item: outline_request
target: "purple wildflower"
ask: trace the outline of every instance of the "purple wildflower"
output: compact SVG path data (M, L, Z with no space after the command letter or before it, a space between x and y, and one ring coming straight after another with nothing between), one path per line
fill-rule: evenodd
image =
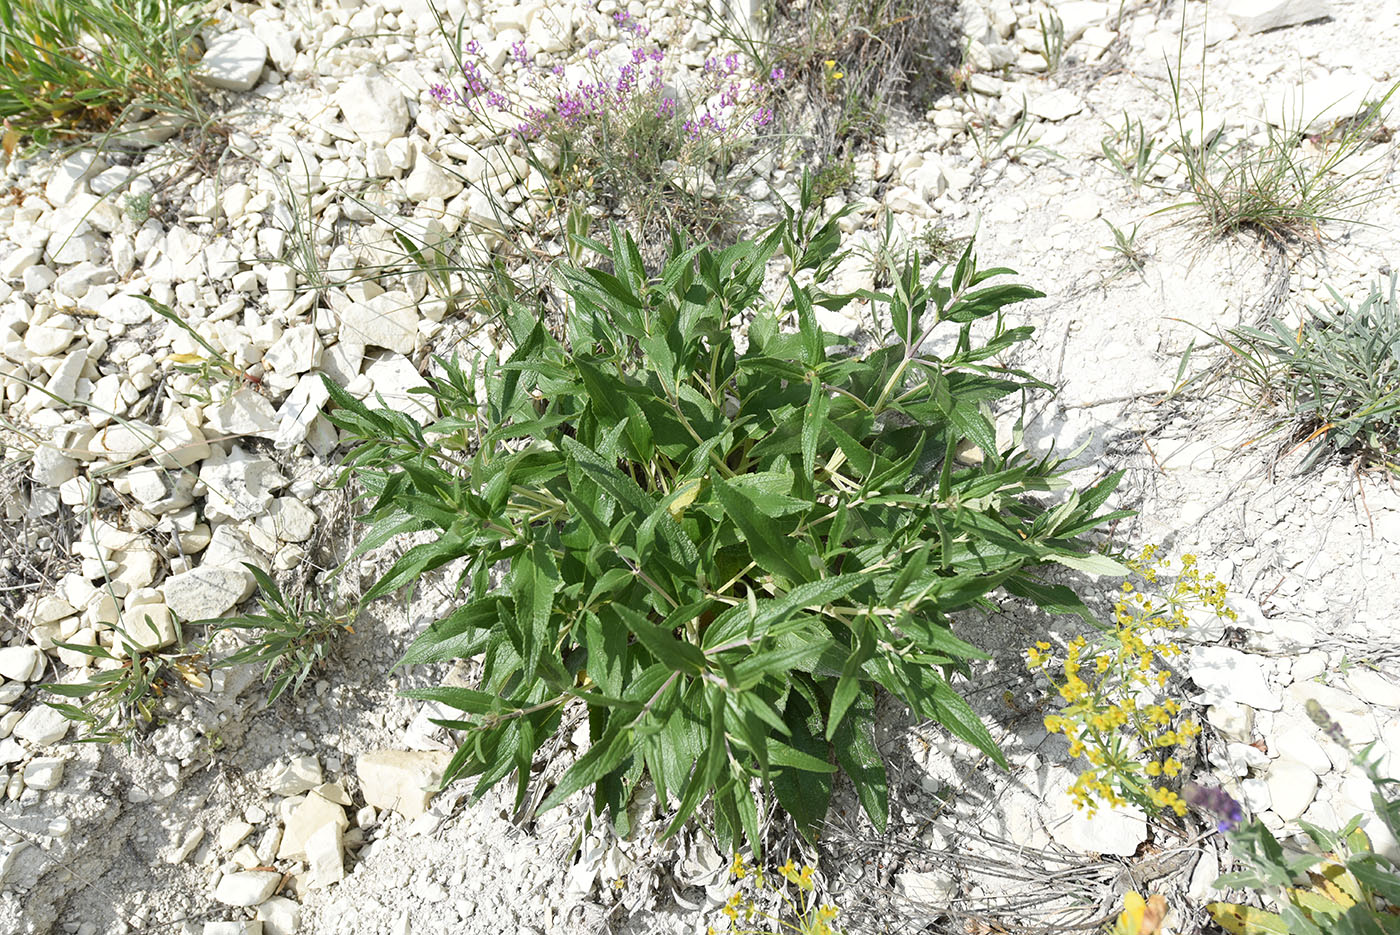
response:
M780 82L784 80L786 76L783 68L775 66L770 73L770 79L775 82Z
M1244 818L1242 806L1220 787L1206 787L1191 781L1184 790L1184 797L1187 802L1197 808L1210 813L1215 817L1217 830L1222 832L1234 830Z
M657 108L657 116L666 119L673 117L676 109L676 99L668 97L662 99Z
M1314 699L1309 699L1306 704L1306 712L1311 720L1330 738L1344 748L1350 748L1347 740L1340 725L1332 719L1324 707Z
M464 45L464 50L469 54L475 55L479 54L481 46L477 40L471 40Z
M498 110L503 111L507 110L509 105L508 99L501 93L493 90L488 92L486 98L488 105Z
M519 64L528 66L531 62L530 56L526 45L523 40L518 40L510 46L510 55Z
M453 92L444 84L430 84L429 91L430 96L436 101L441 104L445 104L452 103L452 96Z
M753 116L753 124L756 129L767 125L773 121L774 117L774 112L769 108L761 106Z

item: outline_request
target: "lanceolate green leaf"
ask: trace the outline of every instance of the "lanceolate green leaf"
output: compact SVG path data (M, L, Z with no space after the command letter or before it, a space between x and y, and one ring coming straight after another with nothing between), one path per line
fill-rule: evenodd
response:
M885 764L873 741L877 692L885 691L1002 764L993 736L947 679L986 655L953 621L961 610L986 607L998 586L1052 611L1092 616L1070 588L1043 584L1034 569L1049 562L1104 574L1120 567L1081 538L1104 520L1117 475L1048 506L1035 495L1064 486L1060 461L997 448L993 424L1014 396L1044 387L1031 376L992 364L1031 331L1006 324L1003 307L1039 294L977 267L970 246L954 270L928 275L916 259L895 272L889 293L861 292L895 344L867 351L822 330L815 308L839 309L855 297L825 291L840 254L840 227L823 217L809 178L803 202L766 236L719 250L675 238L659 272L650 273L636 240L620 229L581 244L601 255L606 269L562 268L564 322L516 289L487 303L505 309L513 350L508 362L434 359L426 394L442 417L426 423L330 384L331 420L354 441L342 479L357 474L370 502L362 553L418 536L367 591L367 599L388 595L437 569L450 571L460 596L406 650L401 665L469 660L467 682L411 692L461 713L441 720L463 738L448 773L475 776L478 792L509 778L521 803L541 779L540 758L584 714L588 744L542 803L548 809L581 790L626 834L637 789L653 785L672 829L705 815L723 850L756 846L775 799L809 837L825 819L837 771L846 774L871 822L882 829L890 812ZM964 440L984 450L977 464L955 461ZM121 673L70 691L109 693ZM787 266L776 280L767 275L780 247ZM265 665L268 642L247 657Z

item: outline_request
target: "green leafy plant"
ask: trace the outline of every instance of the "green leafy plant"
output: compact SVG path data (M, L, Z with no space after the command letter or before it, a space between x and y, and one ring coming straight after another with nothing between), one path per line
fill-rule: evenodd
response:
M1107 134L1101 140L1101 151L1105 159L1112 168L1131 182L1135 191L1139 191L1151 176L1162 157L1162 152L1155 147L1154 141L1141 119L1135 120L1124 112L1122 128Z
M1043 55L1047 63L1047 73L1052 74L1058 70L1063 60L1065 48L1065 33L1063 21L1055 11L1050 10L1048 19L1045 14L1038 15L1039 30Z
M1178 148L1192 198L1170 209L1188 209L1198 216L1210 234L1217 236L1248 229L1279 240L1316 232L1323 222L1345 219L1373 200L1379 189L1359 180L1364 171L1382 156L1365 157L1367 150L1378 145L1387 104L1399 85L1392 86L1380 99L1369 104L1360 117L1335 126L1336 132L1309 138L1305 132L1309 120L1284 115L1282 127L1264 126L1262 138L1230 139L1226 134L1209 132L1202 90L1183 84L1179 68L1169 71L1173 113L1178 131ZM1188 110L1198 114L1197 126L1188 127Z
M45 683L40 688L51 694L81 700L78 704L49 701L50 706L85 729L84 742L130 741L138 731L156 722L159 704L169 691L182 685L204 688L209 668L202 651L185 646L177 623L177 638L171 650L148 650L136 643L120 628L114 628L123 652L116 653L101 645L55 642L61 649L83 654L91 658L98 670L88 681L75 683ZM154 631L148 615L145 625Z
M1036 495L1065 487L1058 459L998 448L989 412L998 401L1045 385L994 360L1032 332L1005 324L1003 307L1041 294L1020 284L987 284L1010 271L978 269L970 244L956 265L925 281L916 256L888 292L860 292L889 315L897 342L856 357L816 324L815 305L838 309L856 297L821 290L842 257L837 217L819 219L809 177L801 205L764 236L718 251L673 237L665 265L650 275L632 238L614 229L609 243L588 242L607 268L561 269L567 315L557 336L529 309L508 317L514 351L505 363L441 361L426 390L443 415L425 427L403 412L366 406L329 382L335 424L359 441L344 463L373 499L361 552L415 531L432 537L408 549L363 596L367 601L391 594L450 562L461 562L462 605L426 629L402 658L404 664L480 659L475 687L445 686L409 692L463 712L441 723L467 734L445 777L476 775L479 794L514 772L521 801L533 782L532 760L543 744L585 717L590 746L542 801L545 810L586 788L620 831L630 827L627 805L640 784L650 781L678 827L708 800L718 841L761 844L756 779L811 836L823 820L838 769L850 778L869 817L882 828L888 811L884 765L873 741L874 691L882 688L1003 764L994 739L950 681L984 652L952 633L950 614L987 607L996 588L1052 608L1092 616L1070 589L1041 582L1032 569L1049 561L1090 572L1120 572L1117 562L1087 549L1081 537L1118 513L1100 513L1118 474L1049 506ZM765 291L769 264L781 253L788 273L774 294ZM933 352L929 339L946 328L956 336L943 357ZM984 452L973 467L954 463L961 445Z
M339 638L352 631L359 608L336 605L320 592L309 591L291 597L262 569L245 562L246 567L256 580L259 590L257 600L260 611L218 621L214 624L216 631L235 630L250 635L250 643L213 663L216 668L245 664L261 665L263 682L270 685L268 703L273 703L288 687L295 696L309 675L330 656Z
M1336 832L1302 821L1298 822L1318 852L1306 853L1286 849L1260 820L1256 819L1227 833L1232 853L1243 869L1218 878L1215 887L1243 889L1268 896L1277 912L1239 903L1215 902L1205 907L1218 924L1232 935L1393 935L1400 932L1400 865L1375 851L1367 834L1360 828L1363 818L1358 814ZM1355 753L1355 761L1371 781L1374 814L1392 837L1400 837L1400 801L1389 792L1399 781L1381 776L1369 748ZM1310 701L1309 714L1334 740L1351 749L1340 728L1316 701Z
M530 92L500 82L479 42L466 41L443 20L441 30L463 78L430 86L429 95L441 106L470 114L472 122L496 129L494 142L514 142L516 157L492 158L494 172L524 175L512 162L517 158L552 184L537 191L556 217L567 224L570 208L580 204L598 208L597 214L625 216L648 241L665 244L665 231L676 226L696 236L720 237L735 213L729 180L760 145L773 119L771 75L741 73L739 55L706 59L689 94L679 96L671 86L684 71L672 52L650 40L647 28L624 11L613 14L619 42L630 55L621 65L607 65L595 54L581 64L585 79L537 63L535 51L523 40L512 45L510 54ZM496 206L508 227L510 210Z
M202 0L0 0L0 117L6 120L5 149L12 151L21 133L31 134L38 143L77 132L105 130L136 109L191 116L201 111L187 71L199 55L190 43L205 21Z
M1146 256L1142 248L1138 246L1137 240L1140 224L1135 222L1127 233L1107 219L1103 219L1113 237L1113 243L1103 246L1102 249L1111 253L1118 259L1118 269L1114 275L1114 279L1119 274L1130 271L1141 275L1145 266Z
M804 88L800 114L787 114L791 125L811 126L808 142L820 157L850 155L856 146L879 138L890 113L904 103L929 107L946 66L954 64L958 53L954 5L938 0L814 0L804 3L776 3L771 6L764 31L747 31L734 27L732 17L712 16L711 25L726 40L745 50L759 74L771 74L775 69L786 75L787 86Z
M1274 318L1260 328L1247 327L1234 330L1227 345L1235 352L1240 380L1266 391L1281 406L1285 423L1310 446L1299 468L1308 471L1327 453L1355 452L1393 471L1398 467L1394 453L1400 434L1400 308L1397 302L1396 277L1392 275L1388 289L1378 281L1361 304L1353 305L1331 290L1337 308L1311 308L1296 328Z
M215 384L222 380L223 391L227 393L246 383L257 384L259 380L231 360L170 307L144 296L138 296L157 314L169 321L185 333L207 353L208 357L195 353L175 353L167 357L178 371L195 375L203 386L210 388L210 394L195 397L207 403L212 401Z

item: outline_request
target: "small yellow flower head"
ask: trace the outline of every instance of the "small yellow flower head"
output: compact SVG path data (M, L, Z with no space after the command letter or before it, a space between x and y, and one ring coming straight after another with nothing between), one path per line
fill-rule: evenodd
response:
M738 879L742 879L746 878L749 872L742 854L736 852L729 872Z

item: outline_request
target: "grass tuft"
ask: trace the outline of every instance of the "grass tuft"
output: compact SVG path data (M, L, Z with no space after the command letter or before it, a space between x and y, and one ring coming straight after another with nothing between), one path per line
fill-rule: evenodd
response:
M187 71L201 56L193 38L206 21L202 0L0 0L0 117L5 120L4 149L12 154L23 135L42 145L52 140L108 130L125 118L144 111L191 116L201 111Z

